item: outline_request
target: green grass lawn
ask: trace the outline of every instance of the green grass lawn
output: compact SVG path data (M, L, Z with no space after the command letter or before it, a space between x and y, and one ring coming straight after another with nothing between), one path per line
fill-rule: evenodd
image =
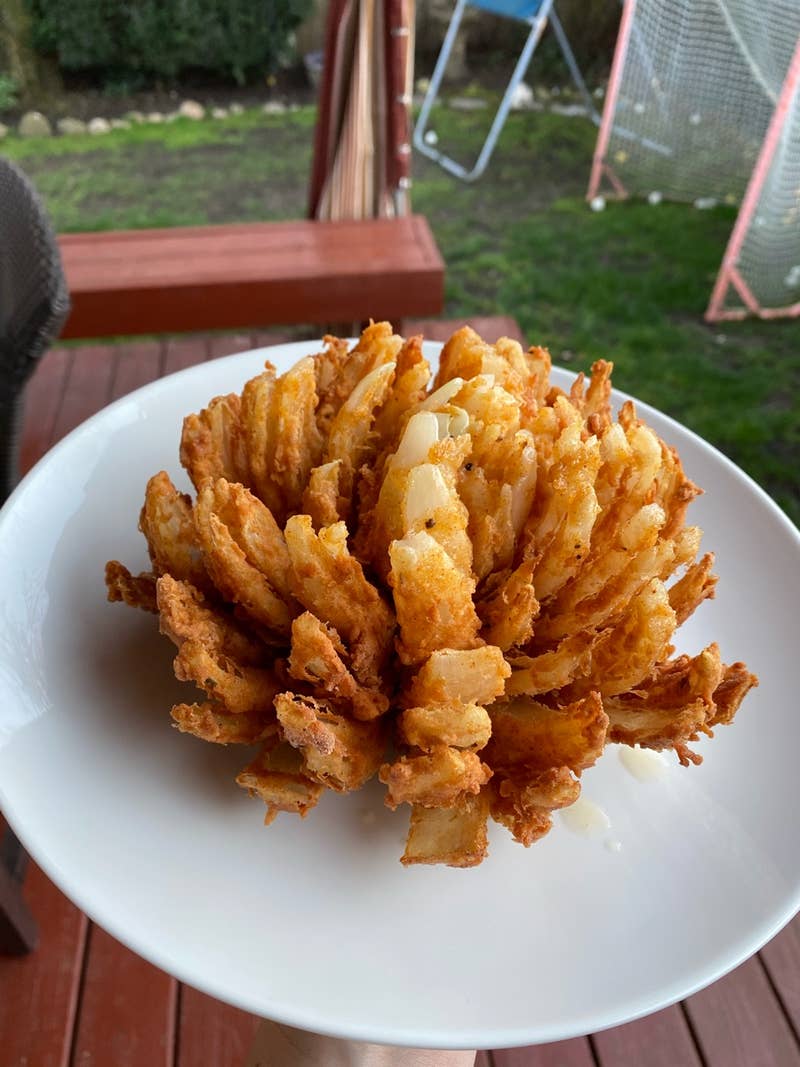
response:
M548 345L556 362L581 370L601 355L615 360L614 384L673 415L718 446L762 484L800 525L800 323L784 321L705 325L702 316L735 215L733 207L701 212L683 205L610 204L604 212L592 213L583 202L595 133L589 122L543 113L512 114L485 177L473 186L460 183L423 158L415 158L413 208L428 217L447 264L447 316L509 313L517 318L530 341ZM45 198L58 230L66 231L299 217L305 213L314 113L306 108L275 117L252 111L223 121L145 126L104 135L30 141L7 138L1 149L30 173ZM433 114L441 147L466 160L475 155L488 113L458 113L442 108Z

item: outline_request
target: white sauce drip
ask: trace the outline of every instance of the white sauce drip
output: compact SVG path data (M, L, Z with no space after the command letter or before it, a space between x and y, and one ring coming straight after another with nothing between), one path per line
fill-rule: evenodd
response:
M599 806L580 796L576 802L559 812L563 821L571 831L586 836L598 834L609 829L611 824L609 817Z
M638 746L633 747L623 745L619 746L619 756L622 763L629 772L640 781L652 781L661 779L666 775L668 768L667 760L662 753L642 748Z

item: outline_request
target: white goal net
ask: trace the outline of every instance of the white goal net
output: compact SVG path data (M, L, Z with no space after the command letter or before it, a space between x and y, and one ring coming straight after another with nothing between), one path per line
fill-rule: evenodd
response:
M800 36L800 3L796 0L626 0L618 45L593 167L590 197L610 188L620 195L651 195L708 206L715 202L740 204L755 174L761 189L758 197L749 196L749 219L740 217L735 252L737 276L743 285L734 284L733 302L759 314L765 308L783 308L800 300L800 105L796 88L798 63L793 61ZM780 121L768 159L765 140L781 103Z

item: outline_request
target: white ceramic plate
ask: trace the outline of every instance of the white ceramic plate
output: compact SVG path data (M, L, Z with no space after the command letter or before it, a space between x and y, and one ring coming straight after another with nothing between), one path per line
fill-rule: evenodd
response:
M36 860L74 902L131 949L196 987L240 1007L296 1026L364 1040L435 1047L500 1047L562 1039L617 1024L667 1005L720 977L771 938L800 907L800 847L795 824L800 794L800 717L797 713L797 608L800 603L800 536L775 505L728 460L681 426L640 404L655 430L680 449L688 474L708 491L689 511L717 554L720 591L681 631L681 651L695 652L715 638L726 660L745 659L762 684L748 696L735 725L699 746L706 760L700 768L671 767L659 780L641 782L630 774L613 748L584 777L584 796L607 812L611 828L576 834L561 818L545 839L527 851L494 825L489 859L475 870L400 867L407 815L382 808L380 786L346 798L328 795L305 822L282 815L266 830L260 805L232 781L247 752L205 744L171 729L168 709L183 689L171 678L171 645L157 634L153 617L105 601L102 565L111 557L145 568L147 556L136 522L147 476L164 467L184 486L177 456L181 418L216 394L237 389L264 363L262 350L207 363L154 383L115 403L77 429L28 475L0 516L0 806ZM314 347L306 343L270 349L269 357L282 370ZM554 382L565 385L573 376L555 370Z

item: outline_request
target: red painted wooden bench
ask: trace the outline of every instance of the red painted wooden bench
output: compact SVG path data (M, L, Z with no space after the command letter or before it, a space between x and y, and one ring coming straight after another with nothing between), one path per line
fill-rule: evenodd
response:
M61 337L68 338L170 333L201 330L255 328L271 325L360 322L367 316L395 321L410 316L433 316L443 308L444 263L425 218L414 215L401 218L335 222L297 221L63 235L59 240L73 308Z

